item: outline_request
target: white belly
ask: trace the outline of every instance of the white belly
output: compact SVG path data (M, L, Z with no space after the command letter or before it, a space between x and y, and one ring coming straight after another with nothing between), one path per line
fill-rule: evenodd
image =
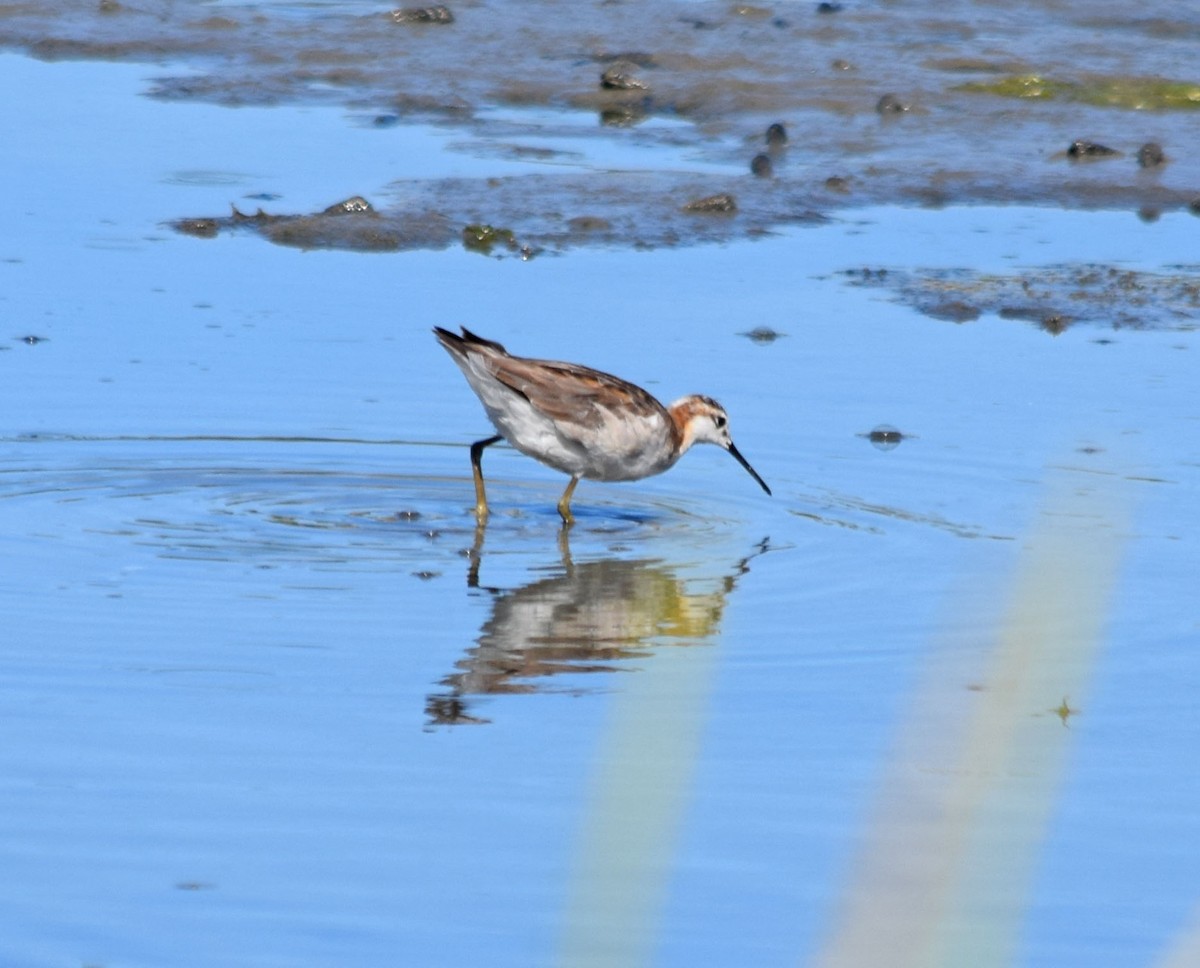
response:
M635 480L663 472L675 463L671 437L661 419L639 418L618 420L606 411L602 425L596 428L571 428L571 433L561 433L552 420L536 412L522 401L522 406L514 407L510 402L504 412L494 412L488 407L489 416L499 431L514 448L567 474L602 481L620 481Z
M524 400L508 395L502 410L485 403L488 416L499 432L515 449L569 475L604 481L635 480L663 472L673 465L677 458L672 449L672 440L661 418L616 419L610 412L604 412L601 426L590 428L572 427L562 433L552 420L535 410Z

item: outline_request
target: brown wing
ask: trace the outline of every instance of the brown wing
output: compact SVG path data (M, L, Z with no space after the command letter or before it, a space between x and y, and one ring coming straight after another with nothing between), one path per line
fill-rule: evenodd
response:
M491 363L497 379L526 398L534 408L554 421L570 437L570 427L595 428L602 423L601 411L617 409L630 414L660 414L670 422L664 407L648 392L635 385L609 374L576 364L506 356L492 358Z
M578 427L581 431L601 426L603 410L619 409L626 414L660 415L668 428L674 429L674 424L665 408L647 391L615 376L577 364L511 356L501 344L478 336L463 327L461 336L435 326L436 337L453 356L465 360L469 355L484 359L488 369L498 381L525 398L538 411L554 422L565 438L580 439L571 428Z

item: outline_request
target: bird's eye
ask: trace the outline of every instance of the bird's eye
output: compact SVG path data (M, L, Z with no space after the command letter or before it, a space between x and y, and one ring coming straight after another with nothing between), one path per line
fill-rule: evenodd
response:
M725 427L727 422L727 418L723 415L715 415L714 420L715 425L719 430Z

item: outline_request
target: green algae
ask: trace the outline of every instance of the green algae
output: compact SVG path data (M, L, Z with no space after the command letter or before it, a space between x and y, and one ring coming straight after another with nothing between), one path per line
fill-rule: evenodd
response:
M1175 110L1200 109L1200 83L1169 80L1158 78L1102 77L1079 81L1062 80L1035 74L1014 74L993 80L970 82L955 86L954 90L970 93L979 93L1016 98L1071 101L1094 105L1137 110Z

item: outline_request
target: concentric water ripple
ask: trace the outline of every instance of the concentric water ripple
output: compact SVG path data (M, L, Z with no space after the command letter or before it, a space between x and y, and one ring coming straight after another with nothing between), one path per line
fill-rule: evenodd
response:
M156 558L316 568L404 568L426 578L459 566L483 540L472 510L474 493L469 477L445 475L446 453L440 448L404 446L402 461L351 445L277 442L82 441L67 439L23 443L17 459L0 469L0 507L19 508L27 538L104 544L119 541L147 550ZM636 549L653 540L655 554L663 554L663 542L699 547L738 537L739 522L709 500L685 499L644 488L604 486L581 492L570 540L577 554L609 554ZM555 547L562 526L555 506L560 490L558 479L536 481L489 478L489 495L494 509L485 527L489 553L542 555ZM402 462L405 472L379 470Z

